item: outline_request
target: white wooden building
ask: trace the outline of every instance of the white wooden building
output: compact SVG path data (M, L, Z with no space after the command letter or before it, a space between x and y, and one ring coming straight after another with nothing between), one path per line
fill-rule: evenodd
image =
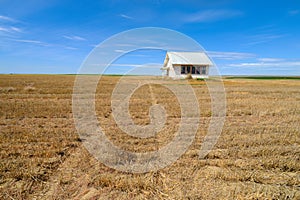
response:
M163 70L163 75L166 76L176 79L186 78L186 77L189 73L194 79L199 78L208 78L209 76L209 67L213 65L211 61L207 55L203 52L167 52L164 62L164 66L160 69Z

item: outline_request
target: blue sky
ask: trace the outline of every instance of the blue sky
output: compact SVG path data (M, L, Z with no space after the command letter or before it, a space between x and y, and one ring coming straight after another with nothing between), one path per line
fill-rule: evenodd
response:
M113 35L133 28L150 27L159 27L171 29L185 34L200 43L217 65L222 75L300 75L300 2L296 0L275 1L249 0L188 0L182 1L176 0L170 1L164 0L126 1L112 0L108 1L88 0L84 1L58 0L39 1L35 0L20 1L12 0L0 0L0 73L76 73L87 55L100 43ZM142 50L123 56L112 68L111 73L121 72L128 65L138 66L147 63L163 64L165 51L148 51ZM160 74L159 66L153 73Z

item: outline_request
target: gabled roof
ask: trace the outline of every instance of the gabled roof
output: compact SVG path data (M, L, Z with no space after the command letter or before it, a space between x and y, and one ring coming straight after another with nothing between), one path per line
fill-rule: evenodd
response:
M209 65L213 65L211 61L207 55L203 52L167 52L164 62L164 67L166 67L167 63L170 62L173 64L183 64L200 65L204 65L202 64Z

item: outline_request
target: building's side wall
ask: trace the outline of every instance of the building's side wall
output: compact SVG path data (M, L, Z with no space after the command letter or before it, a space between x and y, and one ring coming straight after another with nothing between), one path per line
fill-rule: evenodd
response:
M169 61L168 65L169 69L169 77L175 78L176 76L176 74L173 67L171 63Z

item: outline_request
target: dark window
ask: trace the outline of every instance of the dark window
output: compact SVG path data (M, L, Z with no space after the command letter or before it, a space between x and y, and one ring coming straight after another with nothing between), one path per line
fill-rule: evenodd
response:
M196 67L192 66L192 74L195 74L195 68Z
M200 74L200 66L196 66L196 74Z
M185 65L181 65L181 74L201 74L206 73L206 69L202 69L206 67L204 66L199 66Z
M191 73L191 66L187 66L187 73Z
M181 66L181 74L185 74L185 66Z

